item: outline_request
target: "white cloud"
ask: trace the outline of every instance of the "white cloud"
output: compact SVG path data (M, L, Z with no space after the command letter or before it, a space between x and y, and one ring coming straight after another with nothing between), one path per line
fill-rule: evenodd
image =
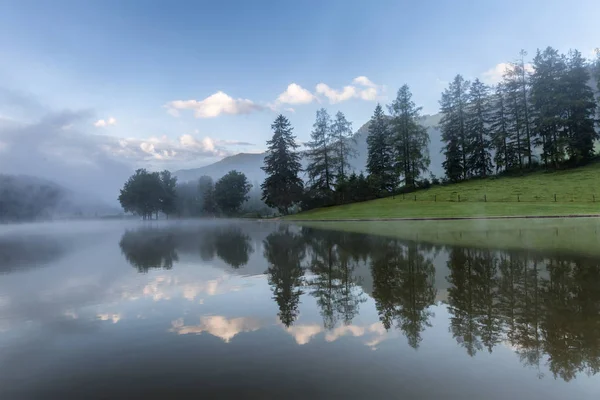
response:
M290 107L289 108L285 108L284 110L292 113L295 113L295 109Z
M257 111L264 110L263 106L259 105L248 99L239 98L235 99L221 91L218 92L200 101L196 100L177 100L169 102L165 106L170 114L174 116L178 116L180 110L193 110L195 118L213 118L223 114L228 115L248 114Z
M331 104L333 104L351 99L351 98L356 97L356 88L353 86L346 86L341 90L337 90L330 88L327 84L323 83L319 83L316 87L316 92L328 98Z
M101 119L95 122L94 125L96 127L103 127L112 126L116 125L117 122L115 118L113 117L109 117L107 120Z
M377 88L377 85L373 83L370 79L365 76L360 76L355 78L354 77L353 83L359 85L365 86L366 87Z
M506 73L514 69L514 65L510 63L504 63L506 62L498 64L486 71L481 74L481 78L484 83L494 85L500 83ZM531 74L534 70L532 64L526 62L525 66L525 70Z
M229 343L231 339L241 332L250 332L260 329L260 324L258 320L247 317L242 317L229 319L223 316L208 316L200 318L200 324L196 325L186 326L181 318L172 322L171 332L175 332L179 335L192 334L199 334L206 332L214 336L221 338L225 343Z
M370 101L375 101L378 95L378 90L375 88L368 88L358 92L359 97L363 100Z
M235 141L217 140L207 136L202 138L189 134L185 134L176 138L172 138L165 136L157 137L153 136L148 138L121 138L103 137L104 143L101 145L106 152L119 158L125 158L137 165L141 163L150 161L171 162L178 162L193 161L202 158L215 158L224 157L233 153L226 148L231 145L244 146L252 145L250 143Z
M315 100L315 96L309 91L303 88L299 85L295 83L291 83L283 93L281 93L277 99L277 103L290 104L306 104L310 103Z
M341 90L334 89L324 83L320 83L316 85L316 92L321 95L327 98L331 104L333 104L349 100L355 98L361 99L367 101L375 101L385 89L383 86L377 85L365 76L360 76L353 79L353 85L344 86Z

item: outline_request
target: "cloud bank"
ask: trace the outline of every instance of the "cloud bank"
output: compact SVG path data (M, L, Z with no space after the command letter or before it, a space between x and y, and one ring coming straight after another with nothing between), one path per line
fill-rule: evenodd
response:
M172 116L179 116L181 110L191 110L196 118L213 118L222 115L232 115L249 114L253 112L264 110L264 106L257 104L250 100L241 98L235 99L220 90L218 92L202 100L175 100L168 103L164 106Z

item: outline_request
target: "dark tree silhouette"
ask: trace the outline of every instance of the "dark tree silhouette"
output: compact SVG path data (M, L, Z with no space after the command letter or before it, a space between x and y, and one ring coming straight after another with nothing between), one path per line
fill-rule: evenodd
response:
M305 251L306 245L301 235L292 233L289 227L285 227L269 235L264 241L264 255L268 262L269 266L266 272L268 275L268 280L273 292L273 299L277 302L279 309L278 315L281 322L287 327L291 326L299 315L299 309L300 297L303 293L302 288L304 284L304 272L301 263L305 256Z
M217 231L214 237L214 244L217 256L234 268L239 268L247 264L249 259L250 254L254 251L249 236L244 233L238 228L233 227Z
M123 235L119 243L120 248L122 253L131 265L137 268L138 272L145 273L154 268L171 269L174 263L179 260L176 250L177 241L174 235L162 230L143 229L135 231L126 231Z
M395 323L397 328L401 330L407 338L410 346L416 349L420 346L422 331L430 325L429 320L433 314L429 309L435 302L436 291L434 287L434 275L435 271L431 259L427 258L424 252L419 250L417 244L412 241L403 246L398 240L387 239L375 252L371 266L374 281L373 296L382 323L388 331Z

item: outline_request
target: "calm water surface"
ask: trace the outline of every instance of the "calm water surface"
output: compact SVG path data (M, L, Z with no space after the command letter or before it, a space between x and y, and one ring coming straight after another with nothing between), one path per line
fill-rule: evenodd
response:
M0 226L0 399L121 398L153 398L460 399L598 399L600 391L600 260L575 254L455 247L272 223L230 222L148 222L83 223Z

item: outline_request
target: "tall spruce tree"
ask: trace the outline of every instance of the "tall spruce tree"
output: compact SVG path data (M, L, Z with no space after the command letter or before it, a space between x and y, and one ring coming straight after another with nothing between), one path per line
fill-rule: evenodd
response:
M353 137L352 128L352 123L346 119L345 115L340 111L338 111L331 127L331 136L332 134L335 163L337 165L336 178L338 182L342 182L346 180L351 168L349 161L350 157L355 157L357 153L355 149L352 145L356 143L356 139Z
M327 111L322 107L316 114L316 118L311 135L311 141L307 144L309 148L307 153L309 161L306 171L308 175L312 190L320 196L327 198L331 196L332 190L336 179L337 166L332 137L331 123L331 119Z
M596 83L597 95L597 99L600 104L600 47L595 49L596 58L592 64L592 71L593 77ZM600 105L599 105L597 109L598 109L598 121L600 121Z
M490 150L491 145L490 134L490 110L489 87L478 79L471 84L468 99L468 104L466 108L466 114L465 123L468 140L468 150L467 169L470 176L484 177L488 176L492 171L492 164Z
M440 126L442 134L442 140L444 143L444 150L445 160L443 164L447 177L450 181L455 182L468 178L467 160L468 156L468 138L466 126L466 107L468 99L468 94L469 82L464 80L461 75L457 75L444 92L440 101L441 112L443 116L440 122Z
M600 48L596 48L595 50L596 58L594 62L592 64L592 68L594 79L596 83L598 94L600 97Z
M396 98L388 108L392 118L390 126L394 145L394 167L398 182L401 175L406 186L414 186L416 181L420 175L428 169L430 162L428 151L429 136L426 128L419 124L421 106L418 108L412 100L412 94L408 85L404 84L398 91Z
M563 133L565 105L564 82L564 76L566 69L566 62L564 56L560 55L557 50L550 47L542 51L538 50L533 62L534 72L531 77L531 99L534 116L533 121L543 149L542 157L546 166L552 165L555 169L564 158L564 142Z
M387 119L380 104L378 104L370 121L369 128L369 133L367 137L368 154L366 168L372 179L378 182L378 189L382 194L391 192L394 188L394 180L393 147L389 132Z
M491 147L494 151L494 161L497 173L501 170L507 171L513 168L516 164L510 135L508 109L507 101L506 84L500 83L496 88L492 100L492 111L490 115L490 123Z
M267 174L267 177L261 186L262 192L262 199L268 206L276 208L283 214L287 214L292 206L301 200L303 192L303 182L299 175L301 169L300 156L295 150L299 147L296 143L289 120L284 115L279 115L275 120L271 127L274 132L272 139L267 141L268 151L264 161L264 165L261 169Z
M519 59L515 62L511 63L505 72L504 77L504 82L511 94L515 132L518 144L517 149L519 153L520 167L522 167L522 160L526 159L528 168L532 167L532 152L534 140L532 130L530 102L531 79L528 70L530 67L525 62L526 50L521 50L519 54Z
M567 60L567 70L564 76L564 87L563 94L565 99L566 115L565 128L564 132L569 160L572 164L583 164L589 162L592 158L594 154L594 141L598 138L598 134L595 129L595 123L596 103L593 90L588 84L590 76L586 62L579 51L573 50L569 52Z
M525 149L523 128L524 124L524 111L520 102L519 101L520 96L519 95L518 85L511 81L505 80L505 86L507 113L507 118L509 130L509 136L512 143L512 152L511 156L516 160L515 167L522 171L523 169L523 161Z

